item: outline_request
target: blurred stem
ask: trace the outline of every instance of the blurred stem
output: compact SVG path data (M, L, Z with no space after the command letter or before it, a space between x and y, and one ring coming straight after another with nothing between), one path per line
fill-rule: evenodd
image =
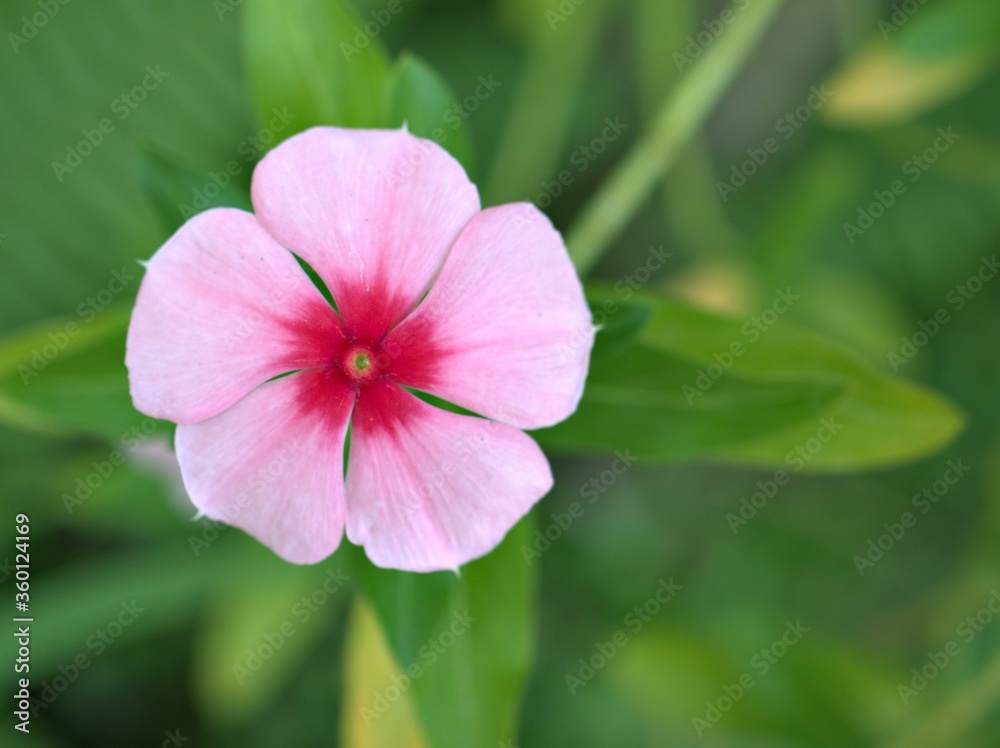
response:
M695 63L655 116L650 129L636 144L627 158L618 166L604 186L585 207L568 237L569 252L582 276L586 274L642 205L675 162L682 148L695 134L756 46L784 0L759 0L740 12L739 17Z
M696 15L692 0L675 0L671 3L660 0L637 0L634 19L634 34L637 41L637 80L642 106L643 126L654 117L663 97L683 74L676 64L664 65L664 50L683 49L687 42L686 38L695 24Z
M661 198L663 227L673 230L678 246L694 258L711 263L732 263L748 255L747 243L731 225L720 200L709 150L701 137L693 137L664 181ZM692 0L677 0L667 3L662 0L639 0L636 16L636 35L639 40L640 76L644 121L652 121L662 100L683 73L674 65L663 65L663 49L683 49L687 43L687 37L696 22Z
M532 38L528 61L519 81L510 115L492 164L489 180L484 190L484 204L494 204L534 198L541 185L554 171L574 108L579 99L587 66L593 58L593 47L599 40L607 8L607 0L592 0L579 8L553 30L540 7L538 14L539 25Z
M923 746L953 746L966 744L962 739L986 714L994 704L1000 701L1000 652L980 676L956 693L939 709L916 721L911 728L886 744L884 748L919 748Z

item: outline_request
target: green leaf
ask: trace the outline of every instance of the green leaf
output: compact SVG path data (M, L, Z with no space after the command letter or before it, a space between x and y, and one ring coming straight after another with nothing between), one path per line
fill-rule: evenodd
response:
M302 666L304 660L320 639L331 634L331 625L350 596L346 575L334 564L301 567L276 562L268 566L268 572L229 586L213 598L208 607L205 623L200 630L194 657L194 688L198 703L213 721L224 724L241 723L270 702Z
M388 745L397 748L427 748L427 742L418 718L412 693L403 687L390 708L377 711L373 708L372 694L384 690L387 683L405 683L408 676L400 667L392 653L382 627L375 612L363 598L357 597L353 601L345 632L343 677L344 693L341 705L341 745L357 748L381 748Z
M4 74L0 78L0 161L6 174L19 177L0 181L0 238L5 270L0 277L0 327L5 331L47 317L72 314L77 305L107 286L113 270L149 256L167 235L137 183L136 152L142 143L157 142L207 171L222 169L237 153L239 141L258 129L251 127L239 60L238 23L231 15L220 21L211 3L194 0L139 6L127 0L108 0L98 5L58 3L58 16L13 52L8 45ZM41 12L36 1L16 0L4 4L2 37L7 44L9 31L20 36L24 18ZM131 109L123 98L139 85L149 93ZM76 164L69 175L53 168L56 162ZM58 116L52 116L52 101L59 101Z
M629 448L643 458L654 460L707 459L756 466L782 466L800 470L850 470L884 466L918 458L942 448L962 429L963 418L952 404L924 388L878 370L841 345L779 320L762 332L745 321L724 318L689 307L679 301L642 294L633 303L648 310L651 321L625 344L599 332L586 391L577 414L559 426L535 433L543 447L579 451L608 451ZM822 436L824 420L834 425L835 434L801 461L793 452L799 447L809 448ZM734 343L742 346L738 355L732 355ZM632 304L615 302L626 311Z
M249 195L248 169L236 159L232 160L222 169L207 174L192 166L185 165L179 157L160 147L149 145L139 155L139 178L146 194L159 214L165 229L172 233L194 214L213 207L233 207L252 211Z
M715 383L705 394L688 399L684 387L696 387L700 368L687 360L634 340L627 345L599 344L594 353L587 388L577 413L563 424L533 434L546 449L593 453L627 449L643 460L666 461L698 459L809 418L816 418L842 392L835 384L819 382L759 382L731 375Z
M700 734L720 745L863 745L869 742L866 737L904 715L905 707L894 696L897 677L890 667L867 652L852 650L816 631L809 631L777 665L762 674L753 649L748 651L704 630L685 629L661 619L629 638L627 646L612 660L604 674L612 690L635 709L647 730L663 736L665 745L684 744L692 732L692 717L702 719ZM720 724L706 721L706 702L715 702L722 691L720 684L734 684L746 673L755 684L735 703ZM770 642L773 631L782 627L769 621L740 625L751 641ZM596 698L585 691L580 695Z
M488 745L516 736L521 697L533 653L536 573L524 560L521 548L529 543L534 523L529 516L516 526L496 550L462 568L460 577L447 574L415 575L372 568L362 572L355 563L355 571L382 624L398 664L404 673L411 664L420 668L420 675L412 680L412 693L426 733L434 748Z
M474 620L468 631L456 637L455 643L413 688L431 742L436 746L490 745L516 735L521 698L534 654L536 571L525 562L522 549L529 544L534 528L534 519L530 516L521 521L495 551L463 568L461 582L452 598L449 625L466 613Z
M1000 50L1000 6L992 0L952 0L952 2L941 4L932 4L920 9L919 15L914 14L911 24L908 20L898 34L898 44L902 52L913 57L930 57L994 51Z
M829 84L835 95L822 114L836 123L864 126L894 124L914 119L964 94L994 68L1000 51L1000 7L992 0L958 0L919 8L914 14L904 12L896 6L890 18L879 22L880 38L860 50L835 73Z
M703 365L690 359L684 351L668 350L645 339L645 331L657 309L652 303L618 303L598 334L584 397L576 414L566 422L533 434L544 447L558 451L607 452L626 448L643 460L670 461L698 458L781 429L805 419L817 418L844 391L833 381L764 381L735 375L722 378L702 393L697 387ZM592 304L599 310L606 302L592 297Z
M390 62L380 42L365 33L362 22L342 0L247 0L244 11L244 44L255 109L261 122L266 122L277 112L287 111L294 118L294 125L279 134L275 143L299 131L318 125L331 125L347 127L376 127L383 126L382 93Z
M449 572L439 572L428 574L417 574L375 567L359 547L344 543L344 552L351 560L352 569L358 584L378 613L394 653L404 667L418 658L419 649L433 633L444 614L457 583L455 575Z
M146 436L164 427L141 414L132 406L124 361L126 333L130 310L122 306L100 307L100 298L94 298L95 305L82 307L83 314L44 322L0 339L0 419L23 428L53 433L74 433L100 436L111 441L120 441L131 429L142 426ZM141 268L137 264L131 269L126 268L122 276L128 285L138 285Z
M31 671L40 677L56 671L59 665L70 665L82 654L91 664L99 658L132 647L165 631L176 630L189 623L201 604L206 602L224 586L248 584L280 563L269 551L248 544L220 541L211 561L196 557L186 542L172 542L168 547L131 549L40 574L31 589L31 610L34 616L33 635L47 644L32 651ZM142 610L109 645L100 640L100 635L133 601ZM15 672L9 668L0 678L5 689L14 682ZM91 672L85 669L74 688L86 689Z
M455 94L444 79L426 62L411 54L400 55L387 80L385 90L386 126L399 127L405 123L410 133L432 140L447 149L471 174L472 162L472 146L465 118L460 115Z

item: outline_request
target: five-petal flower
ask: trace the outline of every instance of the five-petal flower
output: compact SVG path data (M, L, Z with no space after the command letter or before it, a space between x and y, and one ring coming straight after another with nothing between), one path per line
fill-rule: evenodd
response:
M378 565L416 571L452 569L491 550L553 483L547 459L523 430L551 426L572 414L582 394L594 332L582 289L560 235L533 205L516 203L481 211L478 194L459 164L438 145L397 130L351 130L323 127L294 136L268 154L253 172L252 197L255 214L220 207L189 219L150 259L131 320L126 357L133 400L139 410L177 423L176 452L189 496L203 514L243 529L289 561L312 564L335 551L344 532ZM428 393L483 417L463 415L433 406L405 388ZM294 255L311 266L329 289L335 309L312 282ZM345 481L345 443L350 423L350 440Z

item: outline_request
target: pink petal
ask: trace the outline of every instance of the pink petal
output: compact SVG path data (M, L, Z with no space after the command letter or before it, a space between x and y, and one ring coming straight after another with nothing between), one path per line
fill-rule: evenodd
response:
M546 217L529 204L514 204L488 209L476 216L460 235L430 293L413 314L392 331L381 347L395 357L391 370L400 383L426 391L488 417L523 428L540 428L558 423L574 412L582 395L595 331L580 283L561 238Z
M291 370L321 365L343 337L342 326L336 314L288 251L276 243L249 213L233 209L212 209L190 219L149 259L128 330L126 357L133 403L141 412L180 423L194 423L218 414L266 380Z
M316 369L287 376L262 385L221 415L197 424L177 426L176 449L185 485L194 505L207 517L241 528L291 563L315 563L335 552L344 529L343 458L345 435L356 392L341 377Z
M517 429L492 421L450 413L428 405L384 378L361 392L355 411L347 475L347 535L352 543L363 545L369 558L378 566L414 571L453 569L490 551L552 486L552 477L546 458L532 439Z
M438 145L400 130L352 130L318 126L288 139L269 153L255 169L251 194L258 218L276 239L308 262L326 282L348 327L357 335L377 340L416 305L438 271L455 237L480 208L477 192L459 163Z

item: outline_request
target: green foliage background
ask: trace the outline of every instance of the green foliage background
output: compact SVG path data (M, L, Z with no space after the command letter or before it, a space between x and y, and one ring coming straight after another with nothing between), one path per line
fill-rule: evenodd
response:
M37 711L27 738L5 721L3 742L48 746L153 746L181 734L189 745L496 746L994 746L1000 743L1000 622L986 606L1000 585L999 347L1000 281L987 279L975 293L956 292L996 254L1000 237L1000 15L995 0L878 3L658 0L179 0L175 2L12 0L0 8L0 487L5 511L0 596L13 612L14 516L31 517L32 694ZM396 128L405 122L412 132L438 140L469 168L487 204L534 199L565 233L601 328L585 399L573 419L534 435L552 457L557 487L494 553L454 574L413 575L376 569L350 544L316 567L291 567L237 531L193 520L170 457L170 425L147 420L130 406L123 360L124 336L140 266L190 213L211 205L247 206L251 167L270 146L313 124ZM758 658L797 620L809 631L765 669ZM922 513L919 498L957 462L969 471ZM635 614L670 579L682 589L653 616ZM467 612L476 621L430 660L455 616ZM798 298L773 324L756 325L782 291ZM949 319L909 353L905 347L943 308ZM416 663L421 675L391 697L400 673ZM758 508L746 503L769 482L783 482ZM898 179L905 187L884 211L874 207ZM129 603L142 609L127 626L113 626ZM4 693L16 691L14 671L4 664ZM884 213L859 233L860 212ZM817 90L833 92L821 106L807 106ZM142 101L124 96L147 80ZM98 475L117 453L125 463ZM97 471L99 486L79 489Z

